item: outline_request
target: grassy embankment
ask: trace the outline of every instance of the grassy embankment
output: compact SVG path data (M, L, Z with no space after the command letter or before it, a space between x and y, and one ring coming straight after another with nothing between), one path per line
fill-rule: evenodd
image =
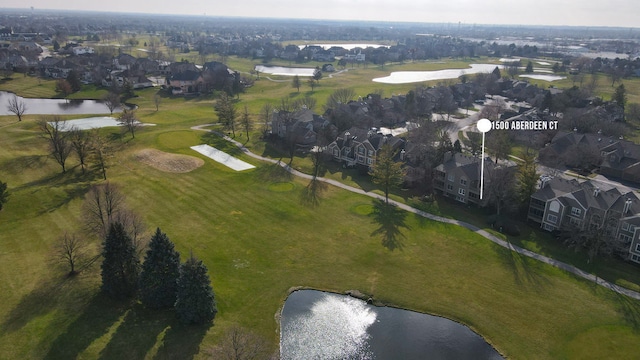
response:
M179 326L169 313L155 313L133 305L107 301L98 292L100 268L96 265L73 279L65 279L63 270L51 267L51 247L61 232L79 229L81 201L90 184L100 181L81 176L77 167L62 175L58 166L46 156L45 142L39 138L32 115L19 124L14 117L0 117L0 173L13 195L0 215L0 255L3 265L0 271L0 355L9 358L173 358L195 354L201 359L235 322L254 330L277 346L277 323L274 316L291 287L304 286L335 291L358 289L388 304L449 317L471 326L510 358L630 358L635 356L640 316L640 304L538 262L513 254L466 230L407 215L400 240L405 247L392 252L381 245L381 239L370 234L379 226L371 221L371 199L329 187L323 192L320 206L314 209L301 205L301 195L306 183L283 174L277 167L239 156L259 167L254 170L238 173L207 159L204 166L187 174L162 173L135 160L134 153L146 147L168 152L199 156L188 147L206 141L230 150L222 141L188 129L194 125L215 122L211 99L163 99L159 112L155 112L152 90L145 90L134 101L140 105L140 120L158 125L140 130L133 141L127 136L117 142L120 148L108 171L109 179L123 188L129 205L140 213L150 228L161 227L176 244L184 258L191 251L205 262L210 272L221 310L214 326L208 329ZM281 96L296 96L288 82L276 83L261 80L240 99L253 109L259 109L265 95L277 101ZM439 212L472 221L477 214L440 203ZM352 87L358 80L345 77L321 80L322 88ZM259 144L255 133L249 145ZM306 160L295 158L294 162L304 166ZM337 171L333 176L351 179ZM349 71L346 75L355 77L358 71Z

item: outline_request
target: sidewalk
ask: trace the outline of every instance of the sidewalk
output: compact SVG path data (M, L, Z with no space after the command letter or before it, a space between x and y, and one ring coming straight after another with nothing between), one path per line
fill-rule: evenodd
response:
M617 285L609 282L575 267L571 265L528 250L514 245L491 234L469 223L459 220L446 218L431 214L396 201L389 199L389 203L393 204L402 209L431 220L461 226L466 228L480 235L501 246L517 253L543 262L561 269L588 280L615 292L640 301L640 293ZM287 164L280 161L260 156L251 152L239 142L223 134L217 133L226 140L232 142L250 157L282 166L288 172L296 176L311 180L312 176L298 171L292 168ZM347 185L334 180L320 177L315 179L352 192L368 196L375 199L381 200L385 200L384 196ZM204 125L197 127L193 127L194 130L209 131L202 128L209 125Z

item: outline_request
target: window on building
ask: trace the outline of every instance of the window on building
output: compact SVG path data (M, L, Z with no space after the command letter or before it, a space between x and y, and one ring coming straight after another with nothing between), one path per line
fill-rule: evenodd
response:
M640 263L640 256L636 255L631 255L631 260L635 262Z
M572 225L579 227L581 222L581 221L575 218L571 217L569 219L569 223Z
M468 185L467 184L467 180L463 178L460 179L460 184L464 186Z
M459 194L464 196L466 193L465 189L459 188L458 193Z
M620 234L618 239L625 243L630 243L632 239L631 237L625 234Z
M635 230L635 226L630 224L629 226L629 230L630 232L634 232Z
M547 217L547 221L551 223L556 224L558 219L557 216L550 214Z
M581 216L581 212L582 210L578 208L572 207L571 211L571 215L574 216Z
M636 252L640 252L640 243L639 243L637 244L636 245L636 249L635 250Z
M455 181L455 175L453 174L449 174L448 177L448 181L453 182Z
M622 225L622 230L627 231L629 230L629 224L625 222Z
M453 185L449 184L447 184L447 190L449 191L453 191Z
M553 231L555 228L551 225L545 223L543 226L543 229L547 231Z
M358 150L358 154L364 155L363 154L365 153L365 149L363 147L359 147Z

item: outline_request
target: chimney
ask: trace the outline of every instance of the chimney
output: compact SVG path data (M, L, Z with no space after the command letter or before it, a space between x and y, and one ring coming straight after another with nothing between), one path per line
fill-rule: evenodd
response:
M544 175L540 177L540 189L543 189L548 184L551 179L551 177Z
M623 214L626 214L630 209L631 203L632 205L632 200L629 198L627 198L624 205Z
M452 157L452 153L449 151L445 153L443 159L443 164L448 162Z
M600 192L600 188L599 187L595 187L594 191L593 196L596 197L598 196Z
M400 160L403 161L404 161L405 157L405 149L402 149L400 153Z

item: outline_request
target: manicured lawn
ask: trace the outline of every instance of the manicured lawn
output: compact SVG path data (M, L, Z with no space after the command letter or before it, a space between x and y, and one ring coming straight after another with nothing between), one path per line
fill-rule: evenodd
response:
M153 102L156 89L146 89L131 101L138 103L141 121L158 125L140 129L135 138L116 136L119 149L108 170L109 181L121 186L130 207L141 214L150 231L159 226L174 241L184 260L191 251L207 265L218 300L219 314L211 328L187 327L177 324L171 312L152 312L135 304L110 301L99 293L99 263L73 278L65 278L64 269L52 264L52 245L63 232L81 229L81 203L91 184L102 182L97 178L81 175L77 167L62 175L59 166L46 156L46 144L38 135L33 117L18 123L14 117L0 117L0 180L8 183L11 197L0 215L0 285L0 358L136 358L205 358L234 323L254 330L276 348L278 343L276 315L290 288L300 286L341 292L355 288L387 304L445 316L469 325L509 358L553 359L562 358L634 358L640 334L640 303L618 295L542 263L514 254L467 230L407 214L399 231L401 248L391 251L383 246L380 236L371 234L379 227L370 216L372 199L330 187L320 193L320 206L306 206L303 192L308 182L290 177L277 166L258 162L240 153L233 154L259 167L239 173L204 157L205 165L189 173L164 173L135 160L134 152L146 148L202 157L188 147L209 142L232 153L231 146L205 132L190 130L191 126L217 122L212 99L163 98L158 112ZM292 87L277 89L277 83L263 81L240 98L258 110L265 93L275 97L293 92ZM363 175L329 166L324 175L373 190ZM439 203L428 205L444 216L452 215L468 222L482 222L481 216ZM542 243L528 233L512 242L532 247ZM307 169L311 161L296 157L292 165ZM637 274L624 279L635 283L638 270L631 267L623 269ZM411 198L399 190L394 199ZM258 134L252 134L251 145L258 142ZM262 144L264 152L275 152ZM78 161L71 157L70 168Z

